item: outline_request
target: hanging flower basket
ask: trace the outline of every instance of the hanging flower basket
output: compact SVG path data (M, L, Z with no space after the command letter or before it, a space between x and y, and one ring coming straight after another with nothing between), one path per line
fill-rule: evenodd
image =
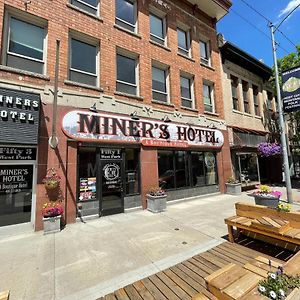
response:
M282 148L280 144L276 143L271 143L263 142L258 145L258 149L259 153L262 157L268 157L277 155L281 155L282 153Z
M61 178L57 173L56 169L54 168L50 168L52 169L47 170L47 174L43 180L44 185L47 190L54 190L58 188Z

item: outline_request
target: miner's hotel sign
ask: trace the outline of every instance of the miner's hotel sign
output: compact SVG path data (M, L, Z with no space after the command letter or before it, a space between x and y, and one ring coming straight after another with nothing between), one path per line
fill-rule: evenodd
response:
M118 142L121 143L137 143L151 147L199 147L218 148L222 147L224 140L223 133L219 130L210 128L195 126L187 126L186 124L174 123L167 123L152 119L145 119L133 120L129 117L125 116L74 110L66 114L63 119L63 130L66 135L75 140L84 141L112 143Z
M17 144L38 145L39 114L40 106L40 95L16 90L1 88L0 89L0 144Z
M295 111L300 110L300 66L282 72L282 96L283 106L284 112L291 112Z

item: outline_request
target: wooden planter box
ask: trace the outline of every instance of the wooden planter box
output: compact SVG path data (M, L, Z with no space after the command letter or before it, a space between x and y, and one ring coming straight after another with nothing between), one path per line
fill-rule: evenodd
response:
M51 217L43 218L44 228L44 234L47 234L60 232L61 224L61 215L55 217Z
M242 191L241 188L241 183L235 183L237 184L231 183L226 183L226 192L227 194L236 195L240 195Z
M152 196L148 194L147 195L147 209L152 212L155 213L161 212L165 210L166 210L166 201L167 195L161 196Z

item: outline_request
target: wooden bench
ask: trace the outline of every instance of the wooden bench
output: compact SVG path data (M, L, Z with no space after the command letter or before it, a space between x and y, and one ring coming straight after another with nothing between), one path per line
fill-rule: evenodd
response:
M0 300L8 300L9 298L10 291L8 290L0 292Z
M234 242L233 226L239 231L242 230L247 232L251 232L260 235L265 236L300 246L300 212L281 212L265 206L241 203L235 203L236 215L225 219L228 228L229 240L230 242Z

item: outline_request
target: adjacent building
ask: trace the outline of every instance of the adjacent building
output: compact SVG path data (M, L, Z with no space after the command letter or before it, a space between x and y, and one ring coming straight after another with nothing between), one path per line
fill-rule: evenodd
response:
M146 208L146 194L151 188L160 186L168 191L168 200L223 191L225 181L231 172L230 150L226 128L221 79L221 64L215 23L228 12L232 2L225 0L190 1L146 0L97 0L19 1L7 0L0 4L0 36L1 50L0 85L0 226L28 222L34 225L35 230L42 229L42 205L53 199L44 188L43 181L48 169L55 168L61 179L57 200L62 202L65 208L64 217L65 223L75 222L77 216L104 215L123 212L136 207ZM55 92L55 72L57 47L59 50L57 108L53 104ZM55 148L56 137L59 143Z
M282 166L281 157L263 157L259 156L257 146L263 142L276 142L280 143L280 138L276 120L277 116L276 102L274 96L272 87L269 82L269 79L272 74L272 70L262 62L237 47L229 42L225 42L223 38L219 35L221 57L222 59L222 76L223 94L225 113L225 119L228 130L233 175L242 182L242 187L247 188L252 187L261 182L275 183L281 182L282 170Z

